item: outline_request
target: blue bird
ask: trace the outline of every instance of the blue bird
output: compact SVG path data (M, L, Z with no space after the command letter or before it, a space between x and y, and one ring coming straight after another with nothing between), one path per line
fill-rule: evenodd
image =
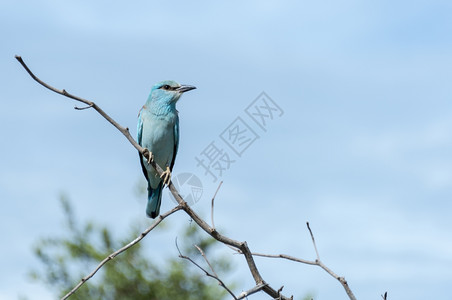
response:
M140 154L140 161L144 175L148 182L148 199L146 213L150 218L154 218L159 215L163 187L169 184L173 167L178 149L179 139L179 119L176 104L183 93L195 89L195 86L182 85L174 81L168 80L156 84L152 87L151 92L145 104L139 112L137 130L138 144L150 151L149 160ZM149 164L153 160L166 171L159 177L157 171Z

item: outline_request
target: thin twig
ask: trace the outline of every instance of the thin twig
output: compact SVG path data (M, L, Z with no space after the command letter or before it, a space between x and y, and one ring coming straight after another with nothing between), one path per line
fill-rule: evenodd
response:
M214 275L218 277L218 276L215 271L212 265L211 265L204 252L198 245L194 245L201 254L206 262L210 268Z
M215 229L214 218L214 201L219 190L223 182L224 181L221 181L218 186L216 191L213 197L212 196L211 205L211 216L212 228Z
M381 296L383 300L387 300L387 291L383 294L385 295L381 295Z
M189 257L182 254L180 250L177 242L177 238L176 237L175 244L176 242L176 247L179 253L179 257L185 259L189 261L201 270L206 274L206 276L213 278L218 281L219 285L223 287L235 300L237 300L237 298L234 294L224 283L213 270L212 266L211 265L205 256L203 251L197 246L195 244L195 247L199 250L211 269L214 273L215 274L212 274L206 270Z
M101 268L109 261L115 258L116 256L130 248L139 242L151 231L167 217L182 208L180 204L169 211L161 215L155 220L153 224L144 231L135 239L128 244L114 252L108 256L89 274L83 278L81 280L71 291L61 298L61 300L64 300L68 298L73 294L87 281L96 274L97 271Z
M319 252L318 251L315 240L314 236L310 227L309 222L306 222L307 227L311 236L314 248L317 256L317 260L320 260Z
M310 233L315 251L316 251L317 259L316 261L318 265L328 273L339 281L345 290L347 294L351 300L356 300L356 298L350 288L347 281L346 281L344 277L339 276L330 269L325 265L323 263L320 259L320 257L312 231L310 227L309 222L307 222L307 227Z
M313 261L297 258L289 255L283 254L265 254L253 252L252 255L255 256L271 258L281 258L297 262L305 264L313 265L317 265L319 264L315 261Z

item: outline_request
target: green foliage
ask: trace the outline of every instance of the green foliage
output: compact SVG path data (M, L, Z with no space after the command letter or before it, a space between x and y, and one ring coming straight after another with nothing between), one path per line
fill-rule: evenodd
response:
M165 263L156 265L150 258L145 256L143 247L138 243L109 262L92 278L81 287L70 299L109 299L160 300L223 299L227 294L223 288L219 287L216 281L205 276L203 272L195 267L187 261L176 257L167 258ZM62 197L61 201L63 206L67 229L63 237L40 239L34 250L35 254L43 265L43 270L31 272L32 278L48 285L60 296L67 293L103 259L139 235L139 230L135 229L123 239L114 238L108 228L96 225L91 222L84 224L77 223L68 200ZM214 239L202 237L196 226L188 226L183 238L189 240L191 245L196 244L201 247L218 274L224 275L230 270L230 266L226 260L210 257L209 253L213 248ZM193 247L181 247L182 254L199 259L200 253Z

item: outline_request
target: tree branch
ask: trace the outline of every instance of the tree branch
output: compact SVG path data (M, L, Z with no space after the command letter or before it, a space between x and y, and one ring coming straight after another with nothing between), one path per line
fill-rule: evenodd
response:
M212 265L211 265L204 252L198 245L194 245L200 253L206 262L213 273L214 275L218 277L218 276L215 271Z
M182 254L178 246L177 241L177 237L176 240L176 247L179 253L179 257L185 259L189 261L204 272L207 276L213 278L218 281L219 285L223 287L235 300L237 300L237 298L234 294L224 283L218 276L202 250L199 246L195 245L197 249L201 254L209 266L213 273L214 274L212 274L206 270L189 257Z
M223 182L222 180L219 184L217 189L213 197L212 196L211 205L211 218L212 228L216 229L215 228L214 219L214 201L219 190Z
M40 84L46 88L56 93L72 99L84 103L88 107L80 108L75 107L75 109L81 110L82 109L93 108L103 117L121 132L136 149L143 155L148 159L149 153L145 149L138 144L130 134L128 128L125 128L120 125L93 102L77 96L73 95L69 93L64 89L58 89L51 86L40 79L35 75L31 71L20 56L16 55L15 57L32 78Z
M254 260L251 252L246 242L247 241L241 242L234 240L219 233L215 228L211 227L191 209L185 201L184 201L175 188L171 183L168 187L176 200L182 208L198 225L202 229L211 236L218 241L224 244L231 246L236 249L240 251L244 256L254 280L257 285L265 284L265 286L261 289L270 296L274 298L281 297L281 300L286 300L291 299L279 294L277 290L266 284L259 272Z
M158 219L155 220L153 224L144 231L135 239L128 244L114 252L108 256L89 274L83 278L81 280L71 291L61 298L61 300L64 300L68 298L73 294L87 281L96 274L97 271L101 268L109 261L115 258L116 256L130 248L139 242L151 231L158 225L167 217L182 208L180 204L169 211L163 214L159 215Z
M339 276L326 266L320 259L319 253L315 241L314 236L310 227L309 222L307 222L307 227L310 233L314 248L316 253L317 259L314 261L306 260L298 258L284 254L278 254L274 255L272 254L252 253L253 256L257 256L271 258L281 258L301 263L306 264L312 265L316 265L320 267L333 277L339 281L345 290L347 294L351 300L357 300L350 288L347 282L344 277Z

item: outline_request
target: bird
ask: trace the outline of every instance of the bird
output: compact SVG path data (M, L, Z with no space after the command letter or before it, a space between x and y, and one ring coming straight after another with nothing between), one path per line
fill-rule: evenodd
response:
M138 117L137 128L137 143L150 152L147 160L143 155L139 153L142 170L147 181L148 199L146 210L147 217L156 218L159 214L163 188L170 183L172 170L178 150L179 142L179 118L176 104L183 93L197 88L190 85L182 85L172 80L165 80L154 85L145 104L140 110ZM160 177L157 172L150 164L152 160L160 166L164 171Z

